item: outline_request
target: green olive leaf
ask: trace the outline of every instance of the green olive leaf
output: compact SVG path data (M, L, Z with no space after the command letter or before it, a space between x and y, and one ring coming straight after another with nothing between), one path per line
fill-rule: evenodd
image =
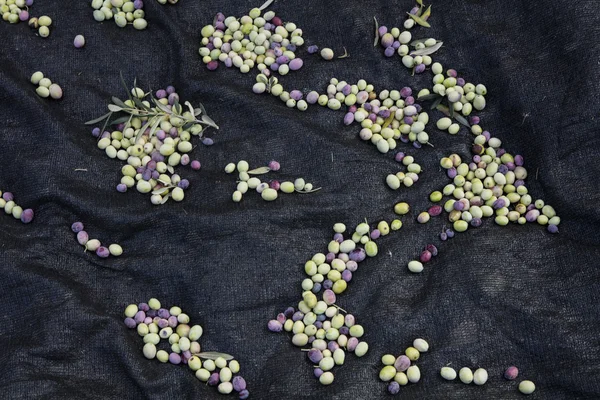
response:
M167 169L169 173L174 174L174 170L173 166L169 165L167 165Z
M423 101L431 100L434 99L438 99L436 98L441 97L439 94L433 93L431 94L430 94L418 97L418 100Z
M251 170L247 171L248 174L253 175L258 175L267 173L271 171L272 170L268 167L261 167Z
M225 353L215 352L204 352L200 353L194 354L200 358L206 359L215 360L220 357L224 358L227 361L232 360L234 357L231 355Z
M127 105L121 100L115 96L114 97L113 95L112 100L114 104L123 108L127 108Z
M186 101L184 104L187 106L192 116L193 116L195 112L193 107L189 101Z
M455 119L461 124L468 128L470 128L470 125L466 118L461 115L457 113L454 115L454 119Z
M432 8L431 4L426 10L420 17L425 21L430 17L431 13L431 6Z
M420 56L429 55L434 53L442 47L443 43L444 42L440 41L435 44L435 45L418 50L413 51L409 54L412 56Z
M428 28L432 26L429 23L418 16L408 13L407 13L409 16L411 18L418 24L424 27L426 27Z
M416 0L416 2L419 6L423 6L423 4L422 0Z
M158 117L152 126L149 134L149 138L153 138L152 137L155 133L157 129L161 123L163 121L164 117L160 117L159 119Z
M413 47L420 43L424 43L425 41L429 39L430 38L423 38L421 39L416 39L410 42L410 46L414 46Z
M375 26L375 32L374 47L376 47L379 41L379 25L377 20L375 16L374 18Z
M448 107L445 106L441 104L440 104L435 108L439 111L446 115L446 116L450 116Z
M198 107L201 111L202 114L207 114L206 109L204 107L202 103L198 103Z
M449 114L450 119L451 118L454 118L455 112L454 108L452 104L449 104L448 110Z
M121 117L112 121L112 122L109 124L114 125L126 122L132 117L130 116L124 116L122 117Z
M201 114L202 112L203 111L199 108L195 108L197 109L194 109L194 116L197 116Z
M137 107L138 107L143 110L145 110L147 111L151 109L144 104L143 104L142 100L136 97L133 100Z
M435 109L441 103L444 98L443 96L438 96L438 98L432 103L431 110Z
M98 118L85 122L85 125L90 125L95 124L102 121L107 118L109 118L112 114L112 112L110 112Z
M218 125L207 115L205 114L203 114L201 120L204 123L216 129L219 129Z
M128 87L124 79L122 71L120 71L120 76L121 82L123 86L124 87L126 92L129 99L132 100L132 96Z
M108 109L112 112L119 112L123 110L123 108L113 104L109 104L108 107Z
M167 194L167 195L162 198L164 199L162 199L160 204L164 204L169 200L170 196L170 194Z
M154 119L154 117L150 118L149 118L145 125L141 127L136 136L134 144L138 144L137 143L141 138L146 130L149 128L152 123L152 122Z
M154 99L154 103L156 104L157 108L161 110L163 112L167 114L172 114L172 111L170 110L164 105L158 101L159 100Z
M169 191L169 187L165 187L152 191L153 196L154 195L160 195L164 194L164 193Z

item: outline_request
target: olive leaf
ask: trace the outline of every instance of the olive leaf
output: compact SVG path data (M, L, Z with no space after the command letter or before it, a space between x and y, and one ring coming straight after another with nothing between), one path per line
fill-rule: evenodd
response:
M349 57L349 53L348 53L346 48L344 46L344 54L340 56L337 57L338 59L345 58Z
M159 101L155 99L154 98L154 102L159 109L165 113L170 114L172 114L172 111Z
M107 118L110 118L111 114L112 116L112 111L98 118L85 122L85 125L90 125L95 124L102 121Z
M442 101L445 98L442 96L438 96L438 97L432 104L431 108L432 110L436 108Z
M304 194L312 193L318 191L322 189L320 186L319 188L317 188L309 190L295 190L297 193Z
M161 118L157 118L155 122L151 128L149 135L149 138L151 138L154 134L156 131L158 127L162 122L164 118L165 117L159 117Z
M219 129L218 125L208 116L209 115L204 114L202 116L202 122L216 129Z
M161 204L165 204L169 199L170 198L170 194L167 194L166 197L165 195L161 201Z
M418 100L425 101L435 99L441 96L440 95L435 93L434 93L430 94L421 96L418 97Z
M111 122L111 125L114 125L126 122L132 117L130 116L125 116L116 119Z
M197 116L201 114L202 113L202 109L198 108L194 109L194 116Z
M258 175L267 173L271 171L272 170L268 167L261 167L251 170L247 171L248 174L253 175Z
M375 16L374 18L375 26L375 32L374 47L376 47L379 41L379 25L377 20Z
M126 92L129 99L132 100L132 96L128 87L124 79L122 71L120 71L120 79L122 84L125 89Z
M449 109L449 116L450 118L454 118L455 112L453 105L454 104L449 104L448 111Z
M113 104L109 104L108 107L108 109L112 112L118 112L123 110L123 108Z
M444 42L440 41L434 45L430 47L427 47L423 49L413 51L409 54L412 56L420 56L429 55L434 53L438 50L440 49Z
M174 174L174 170L173 166L169 165L167 165L167 169L169 173Z
M468 128L470 128L470 125L466 118L465 118L461 115L457 113L456 113L454 117L458 122Z
M134 144L138 144L137 143L141 138L146 130L149 128L152 123L152 122L154 119L154 117L150 118L149 118L147 122L141 127L136 136Z
M187 100L184 104L187 106L192 116L194 116L194 109L190 102L188 101Z
M267 8L274 0L268 0L260 7L259 8L260 12L261 11Z
M202 113L203 114L207 114L206 110L203 105L202 103L198 103L198 106Z
M411 18L418 24L424 27L426 27L428 28L432 26L429 23L418 16L408 13L407 13L409 16Z
M431 4L422 15L419 16L425 21L430 17L431 13L431 6L432 8Z
M113 103L118 106L122 108L127 108L127 105L122 101L118 98L114 96L112 98Z
M436 108L437 110L441 112L447 116L451 116L450 115L448 107L445 106L441 104L439 104Z
M423 43L429 39L430 38L423 38L421 39L416 39L411 42L410 41L410 46L414 46L413 47L420 43Z
M419 6L423 6L423 4L422 0L416 0L416 2Z
M382 126L382 128L385 128L392 123L395 117L395 113L393 112L391 112L389 117L385 120Z
M162 195L164 193L169 191L170 187L166 186L166 187L161 188L153 191L152 192L153 195Z
M220 357L225 359L227 361L232 360L234 357L232 355L224 353L216 352L201 352L203 353L199 353L193 354L201 358L206 359L215 360Z

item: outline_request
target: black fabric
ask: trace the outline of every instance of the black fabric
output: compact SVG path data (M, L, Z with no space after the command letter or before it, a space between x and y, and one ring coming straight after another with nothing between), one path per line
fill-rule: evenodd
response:
M256 71L246 75L220 66L216 72L207 72L198 55L200 30L218 12L240 16L258 4L248 1L206 2L183 0L173 7L146 0L149 28L142 32L94 22L89 1L36 1L30 13L51 16L55 22L49 39L38 38L25 24L0 23L0 101L1 129L0 190L14 192L18 204L35 209L35 222L26 226L8 216L0 216L0 297L2 304L0 375L3 399L224 399L216 390L201 383L188 368L143 359L141 338L123 325L124 306L157 297L166 305L178 305L205 328L202 348L232 353L239 359L253 399L387 399L386 385L377 379L383 353L399 354L418 336L428 340L432 348L418 360L423 381L402 388L398 398L433 399L519 399L517 384L500 378L505 367L518 365L522 378L536 382L535 399L600 399L599 285L600 234L598 140L598 24L597 1L446 1L433 4L432 29L413 30L415 37L434 36L445 43L434 59L458 70L468 81L487 84L489 92L481 124L502 140L507 151L524 155L531 195L553 205L562 219L558 236L535 224L498 227L490 220L440 246L440 253L419 276L409 273L405 265L429 242L436 243L445 220L439 216L426 225L416 224L416 214L428 206L428 194L448 182L438 160L454 151L468 157L472 134L452 136L429 127L434 147L417 150L401 144L426 169L416 186L394 192L385 187L384 176L399 169L391 153L384 155L358 139L359 125L342 126L343 113L314 106L302 114L270 96L251 93ZM202 103L221 128L211 148L200 146L194 152L204 165L199 173L182 166L177 171L192 183L183 202L152 207L147 194L115 192L122 163L105 157L83 122L103 114L111 95L124 96L118 72L146 89L175 85L183 100ZM360 360L349 354L345 365L335 369L335 384L322 388L304 354L291 345L289 334L267 332L266 322L299 300L304 261L327 247L335 221L353 226L363 220L394 219L393 205L403 199L413 206L402 230L379 240L380 255L363 263L339 303L365 327L370 352ZM353 82L363 77L380 89L430 87L431 73L413 78L397 57L385 59L380 48L373 48L373 15L387 27L400 26L412 4L408 1L320 1L276 2L271 9L303 29L306 43L348 50L350 58L328 62L307 55L304 68L281 79L286 89L324 90L331 76ZM242 159L257 167L273 159L281 161L280 179L302 176L324 190L310 195L287 195L270 204L249 193L239 205L230 201L236 178L222 172L226 163ZM103 260L82 251L69 227L79 219L94 238L123 245L124 255ZM457 367L486 367L491 378L484 387L442 381L438 369L449 363ZM64 88L61 102L37 98L29 77L38 69ZM85 34L87 45L78 51L71 44L76 34Z

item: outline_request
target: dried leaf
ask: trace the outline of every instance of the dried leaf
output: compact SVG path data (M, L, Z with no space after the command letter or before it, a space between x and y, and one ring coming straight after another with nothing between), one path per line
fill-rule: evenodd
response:
M201 358L206 359L215 360L220 357L224 358L227 361L232 360L234 357L231 355L225 353L215 352L204 352L195 354L197 356Z
M434 93L432 93L430 94L418 97L418 100L423 101L425 101L435 99L442 96L439 96L441 95Z
M431 6L432 8L431 4L422 15L419 16L425 21L430 17L431 13Z
M433 45L434 46L424 48L424 49L412 51L410 54L412 56L420 56L429 55L434 53L438 50L440 49L444 42L440 41Z
M461 124L468 128L470 128L470 125L466 118L465 118L461 115L457 113L454 115L454 119L455 119Z
M170 194L167 194L167 195L162 198L164 199L162 199L160 204L164 204L169 200L170 196Z
M411 18L418 24L424 27L426 27L428 28L432 26L429 23L418 16L408 13L407 13L409 16Z
M374 16L375 28L375 32L374 47L376 47L379 42L379 25L377 20Z
M103 120L110 117L112 114L112 112L110 112L98 118L85 122L85 125L90 125L95 124L102 121Z
M113 104L109 104L108 107L108 109L112 112L119 112L123 110L123 108Z
M261 10L261 11L267 8L274 0L267 0L260 8L259 6L259 10Z
M313 189L312 189L308 191L304 190L300 191L298 190L294 190L299 193L304 194L312 193L318 191L322 189L321 187Z
M272 170L268 167L261 167L251 170L247 171L248 174L253 175L258 175L267 173L271 171Z
M339 59L345 58L349 57L349 55L346 48L344 46L344 54L340 56L336 57Z

